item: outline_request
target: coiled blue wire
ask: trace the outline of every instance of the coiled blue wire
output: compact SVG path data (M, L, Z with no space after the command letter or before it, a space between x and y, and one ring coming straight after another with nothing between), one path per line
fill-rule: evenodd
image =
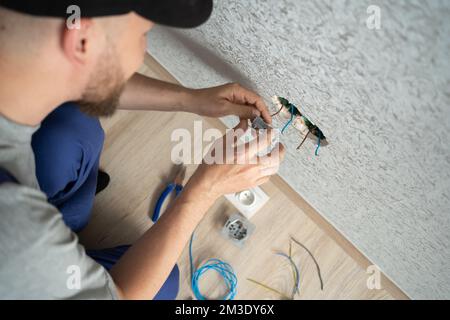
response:
M214 270L222 276L228 289L228 293L221 300L233 300L236 294L237 290L237 278L231 265L218 259L211 259L207 260L204 264L194 271L193 257L192 250L192 245L194 236L194 232L190 238L189 249L189 253L191 276L191 288L196 299L199 300L209 300L204 296L202 295L198 287L199 280L204 273L210 270Z

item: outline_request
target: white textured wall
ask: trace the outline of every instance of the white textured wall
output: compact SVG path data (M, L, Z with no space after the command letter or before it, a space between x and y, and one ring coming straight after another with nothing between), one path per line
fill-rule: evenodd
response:
M295 130L288 130L283 139L289 149L280 174L291 186L375 263L412 298L450 298L450 144L448 140L450 129L450 1L383 1L341 0L317 1L309 0L259 1L216 0L213 16L206 24L194 30L182 31L158 27L149 35L149 51L183 84L193 87L205 87L229 81L237 81L256 90L269 102L269 97L274 94L285 96L300 107L324 132L330 144L315 158L313 142L306 143L299 152L294 149L300 138ZM366 26L367 8L372 3L381 7L381 30L369 30ZM226 124L231 125L231 119L225 119Z

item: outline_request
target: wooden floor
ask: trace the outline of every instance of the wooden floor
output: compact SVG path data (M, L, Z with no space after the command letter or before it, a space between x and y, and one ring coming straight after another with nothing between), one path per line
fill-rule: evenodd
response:
M270 200L251 220L257 226L254 233L243 248L239 248L221 236L220 231L228 216L237 211L222 197L209 211L197 229L193 247L196 266L210 258L219 258L231 264L238 276L238 288L237 299L280 299L279 295L251 283L247 278L255 279L287 294L292 290L292 272L285 260L273 253L277 251L288 252L290 235L305 244L315 256L322 271L324 287L322 292L314 263L305 251L298 247L293 246L293 259L300 268L300 294L296 295L295 299L382 299L405 298L400 291L387 288L369 290L366 284L368 276L365 269L338 244L328 232L300 208L286 193L281 191L276 177L261 188L270 196ZM172 146L171 133L175 128L186 128L192 132L194 120L202 120L203 129L217 126L217 122L186 113L174 113L131 111L120 111L111 118L102 121L106 134L106 139L100 165L112 176L111 185L96 198L92 221L80 235L81 241L89 248L103 248L134 241L152 225L149 214L153 209L157 197L173 175L173 166L170 155ZM186 247L179 261L181 276L179 299L192 299L189 283L189 261ZM221 296L224 292L224 286L218 276L213 273L205 276L200 286L203 293L212 298ZM147 56L146 65L140 70L147 75L169 81L175 80L151 58ZM192 164L188 169L188 175L196 169Z

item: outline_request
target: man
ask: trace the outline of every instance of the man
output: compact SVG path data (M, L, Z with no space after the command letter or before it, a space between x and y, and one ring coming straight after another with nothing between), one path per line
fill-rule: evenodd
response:
M67 28L67 9L74 1L53 0L34 2L0 0L0 152L0 298L87 298L100 299L121 298L128 299L175 298L178 287L178 269L174 266L192 232L207 210L220 196L262 184L277 170L285 149L281 146L255 164L201 164L186 185L182 193L155 225L130 247L126 246L97 251L86 251L79 243L75 232L81 230L89 218L95 192L105 187L107 180L104 173L97 179L99 158L104 136L97 117L112 114L116 108L191 112L212 117L234 114L241 118L240 128L246 129L247 120L260 115L269 123L270 116L261 98L254 93L234 84L199 90L185 88L135 74L143 59L146 43L146 34L155 23L179 27L194 27L206 21L212 10L211 0L112 1L104 0L77 1L82 15L78 28ZM271 135L255 147L247 146L244 154L234 153L235 158L255 159L258 152L267 149ZM79 288L68 283L71 270L76 270L81 279Z

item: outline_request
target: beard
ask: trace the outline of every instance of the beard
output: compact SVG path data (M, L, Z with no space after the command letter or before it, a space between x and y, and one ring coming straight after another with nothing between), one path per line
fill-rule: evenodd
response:
M97 65L80 100L76 101L81 111L91 116L99 117L100 116L111 116L116 111L120 97L124 89L126 81L118 61L120 61L113 45L111 43L101 56Z

